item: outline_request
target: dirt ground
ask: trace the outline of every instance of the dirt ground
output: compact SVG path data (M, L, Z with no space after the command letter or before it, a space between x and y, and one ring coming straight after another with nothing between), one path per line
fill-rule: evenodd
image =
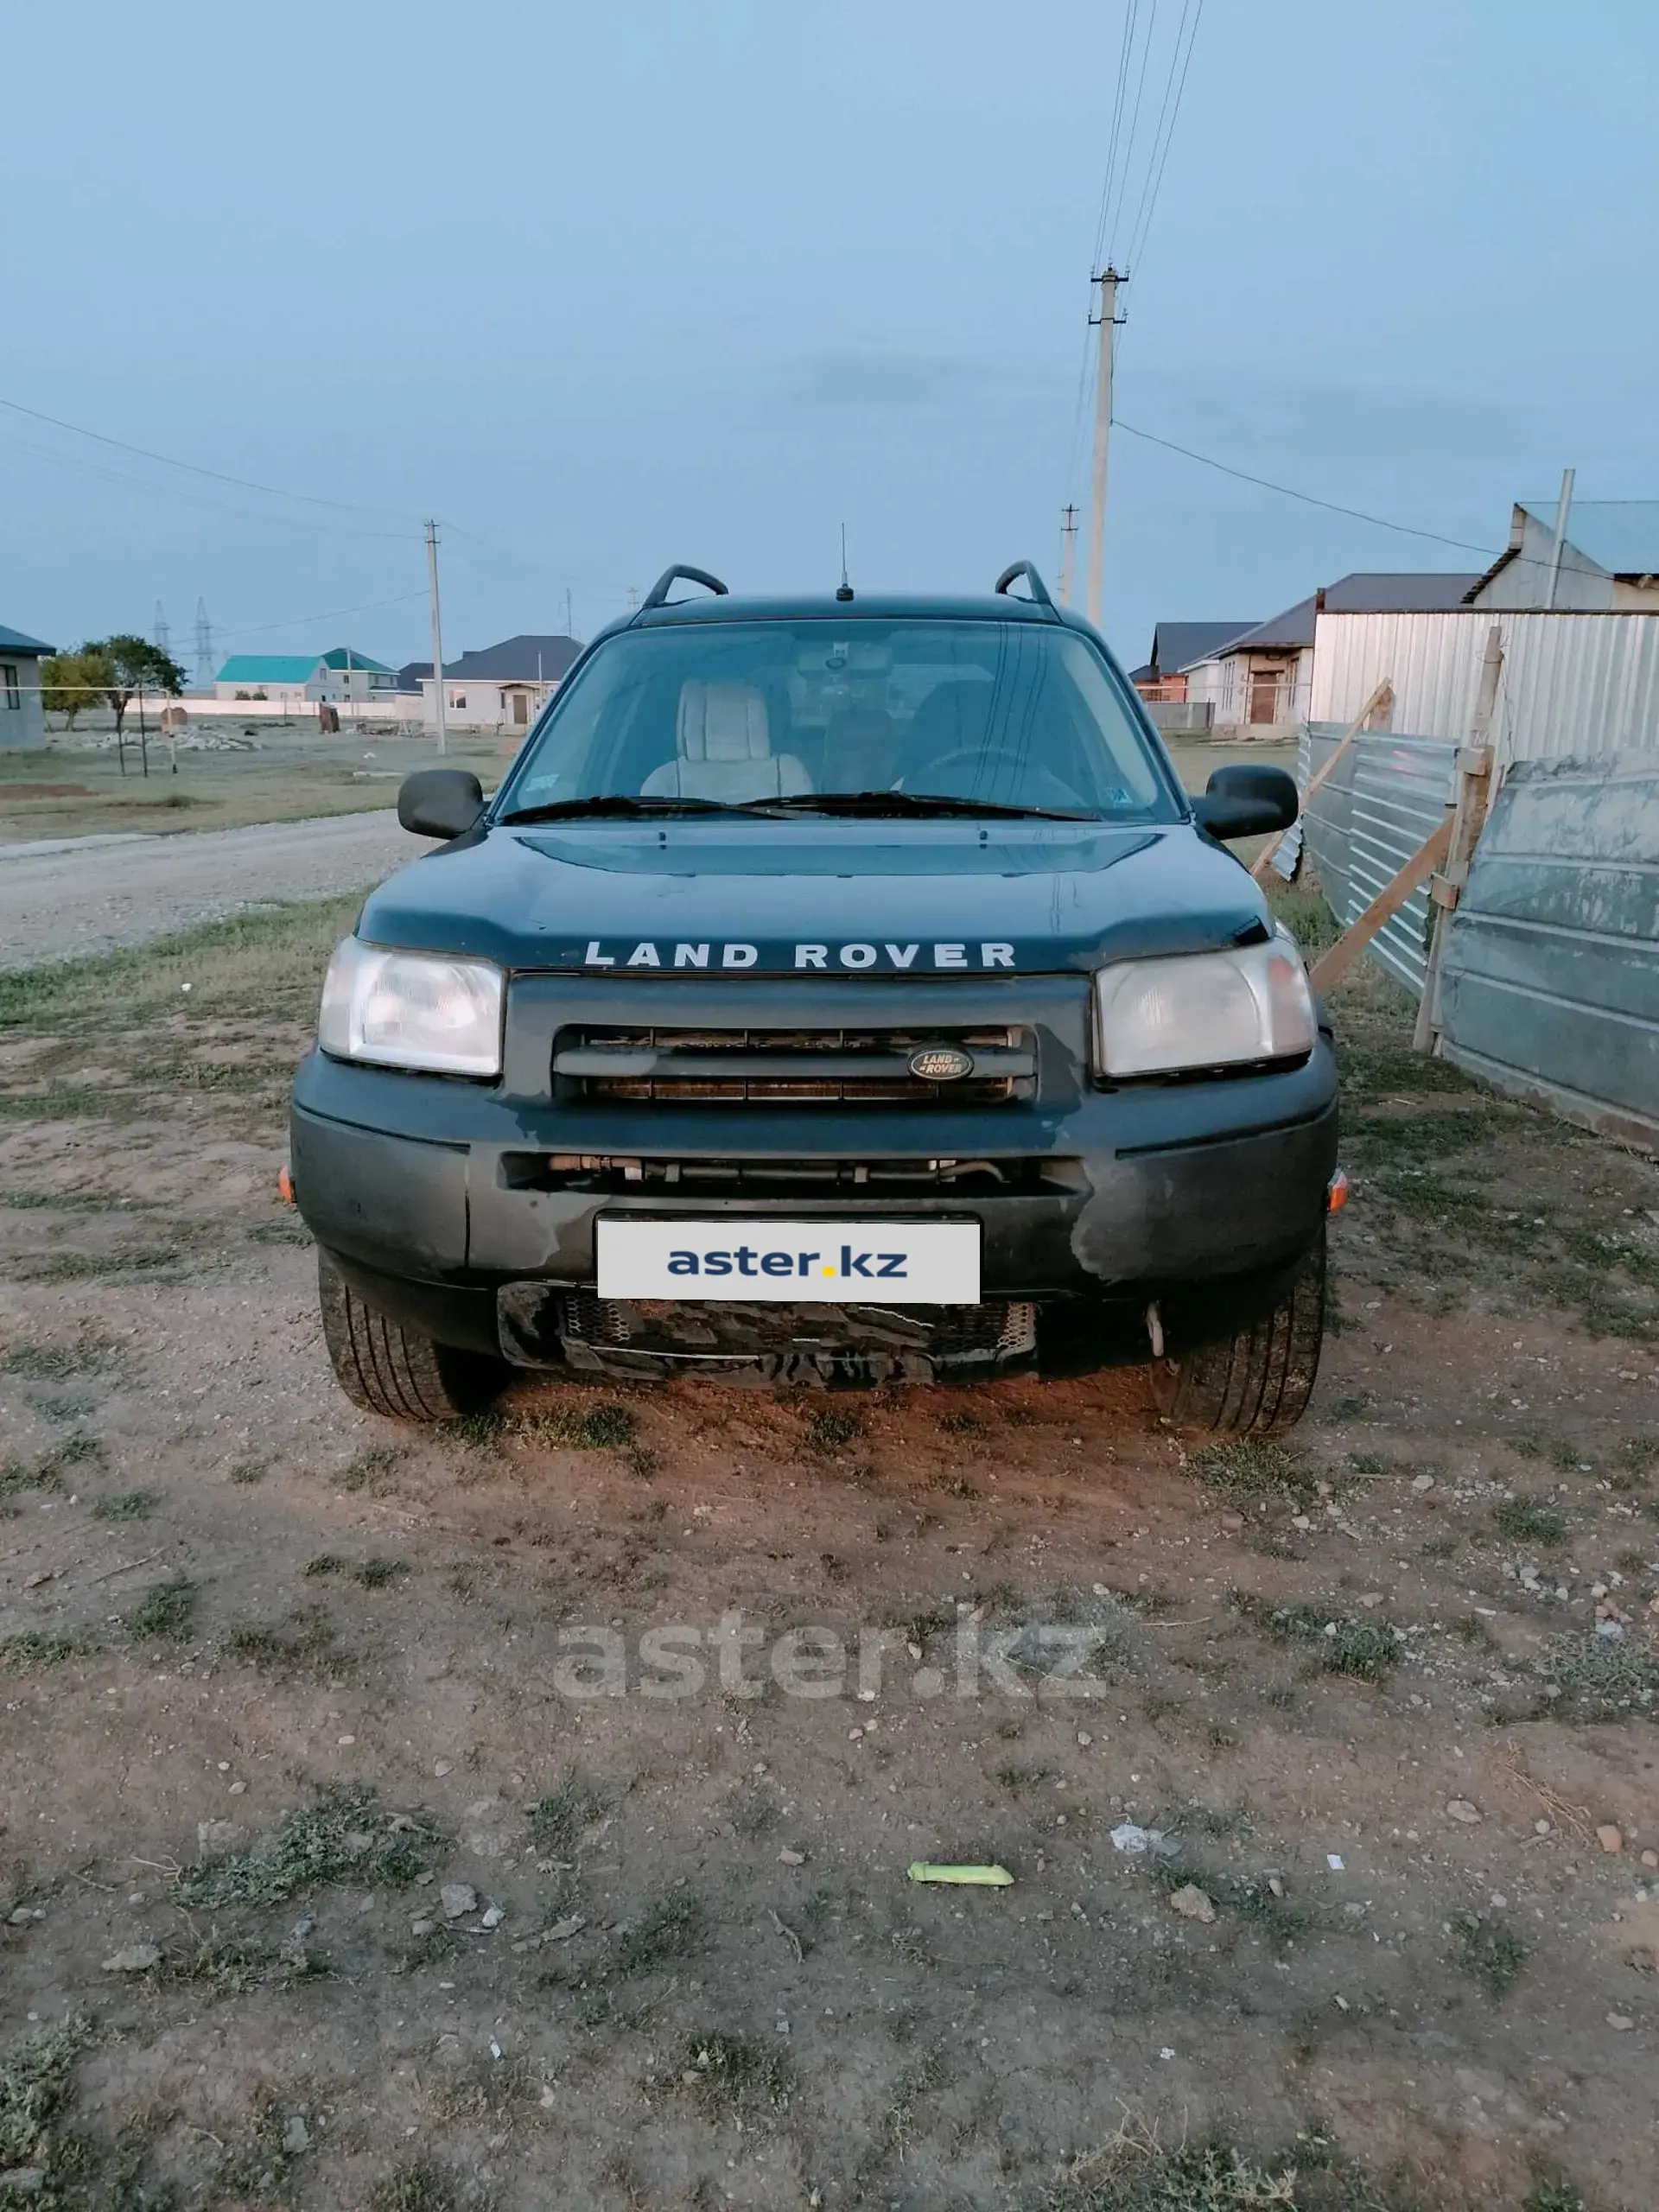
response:
M275 1198L284 1086L344 906L219 926L171 950L0 981L0 2205L179 2212L188 2209L892 2208L908 2212L1235 2212L1265 2205L1652 2212L1659 1981L1659 1172L1408 1054L1403 1002L1366 975L1338 995L1352 1203L1336 1221L1336 1321L1313 1414L1287 1446L1205 1451L1158 1425L1139 1376L873 1395L526 1389L495 1419L417 1436L353 1412L327 1373L303 1232ZM1010 1887L912 1884L911 1862L1001 1863Z

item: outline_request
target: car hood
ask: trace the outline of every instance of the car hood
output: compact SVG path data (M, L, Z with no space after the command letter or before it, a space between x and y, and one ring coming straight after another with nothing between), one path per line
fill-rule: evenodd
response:
M1129 826L1036 823L756 821L486 826L406 866L370 896L358 932L376 944L489 958L513 970L940 973L1088 970L1111 958L1211 950L1260 936L1268 920L1263 895L1237 860L1190 823Z

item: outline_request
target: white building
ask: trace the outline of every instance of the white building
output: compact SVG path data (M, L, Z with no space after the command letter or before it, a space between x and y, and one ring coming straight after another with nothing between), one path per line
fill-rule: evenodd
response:
M1518 610L1566 609L1601 612L1659 613L1659 501L1574 501L1568 509L1558 567L1556 561L1557 511L1552 502L1514 505L1509 546L1468 593L1467 604Z
M444 668L445 725L511 734L525 732L582 650L569 636L525 633L486 648L464 653ZM436 689L430 662L409 664L399 672L397 679L405 691L419 688L423 698L423 720L429 728L436 724Z

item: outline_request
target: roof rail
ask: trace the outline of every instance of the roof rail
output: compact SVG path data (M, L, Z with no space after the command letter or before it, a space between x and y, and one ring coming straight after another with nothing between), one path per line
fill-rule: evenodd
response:
M1053 602L1048 591L1033 563L1027 559L1012 563L998 578L995 587L997 594L1009 594L1009 588L1016 579L1024 576L1028 583L1030 598L1035 603L1052 609Z
M670 589L675 582L682 579L703 586L715 595L728 595L728 588L719 579L703 569L683 564L674 564L664 572L653 586L643 602L641 612L667 604Z

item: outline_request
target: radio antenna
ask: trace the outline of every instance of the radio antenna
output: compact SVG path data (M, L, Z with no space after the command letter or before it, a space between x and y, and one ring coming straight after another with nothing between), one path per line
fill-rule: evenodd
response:
M844 522L841 524L841 582L835 595L838 602L849 602L854 600L855 594L849 580L847 556L847 532Z

